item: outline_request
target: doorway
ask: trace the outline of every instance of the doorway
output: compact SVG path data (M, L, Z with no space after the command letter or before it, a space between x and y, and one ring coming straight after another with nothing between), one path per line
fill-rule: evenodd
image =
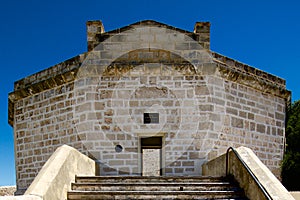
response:
M162 159L163 159L162 154L163 141L162 137L158 137L156 136L154 137L142 137L140 138L141 158L141 175L144 176L160 176L163 174L163 170Z

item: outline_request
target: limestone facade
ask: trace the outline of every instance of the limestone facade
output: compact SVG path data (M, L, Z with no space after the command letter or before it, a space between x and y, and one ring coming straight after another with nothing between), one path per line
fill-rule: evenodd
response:
M231 146L235 147L244 146L251 148L276 176L280 176L280 163L283 157L285 142L285 112L290 100L290 93L285 86L285 80L221 55L210 50L210 24L206 22L197 22L193 33L153 21L146 20L113 31L105 32L102 23L98 21L87 22L88 52L80 55L16 82L14 90L9 96L9 122L14 128L15 140L17 183L18 190L26 189L55 149L64 144L68 144L94 159L99 163L101 175L141 175L143 158L141 138L162 137L161 152L161 174L166 175L201 175L201 165L211 159L222 154ZM156 113L159 117L159 123L145 124L144 119L145 113Z

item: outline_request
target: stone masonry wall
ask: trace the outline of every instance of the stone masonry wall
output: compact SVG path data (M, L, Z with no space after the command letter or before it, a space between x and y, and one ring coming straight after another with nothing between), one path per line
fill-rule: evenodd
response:
M201 170L201 163L224 153L229 146L247 146L254 150L262 160L275 174L279 175L279 166L283 155L285 103L283 99L259 92L243 85L227 81L215 76L175 76L155 76L125 77L118 79L111 77L104 77L77 82L74 91L74 84L68 84L19 101L17 103L15 127L16 140L18 188L25 188L29 185L40 169L56 148L63 144L68 144L102 161L102 175L109 174L139 174L138 157L138 133L145 133L152 137L158 133L165 133L165 148L164 146L166 174L199 174ZM160 114L160 125L143 125L143 112L156 112ZM124 151L120 153L115 153L115 147L118 143L124 147ZM86 85L88 80L88 88L84 87L80 89L79 84ZM91 80L96 84L92 87Z
M138 174L138 133L150 133L149 136L158 133L165 133L166 174L199 174L201 163L225 152L229 146L247 146L254 150L262 160L275 174L279 175L279 166L283 155L284 135L284 115L285 101L278 97L261 93L253 89L215 77L203 76L148 76L143 77L129 77L120 80L109 77L95 80L95 88L102 88L102 90L89 90L85 87L83 95L74 94L74 84L68 84L22 100L16 104L16 130L17 166L18 188L26 188L37 174L39 170L57 147L63 144L68 144L98 159L103 163L102 174ZM160 125L144 125L142 121L144 112L160 112ZM124 152L116 153L114 148L116 144L121 144L124 148ZM75 92L79 92L78 82ZM113 86L109 90L109 85Z
M101 175L116 175L141 174L141 164L140 137L163 136L162 164L165 175L199 175L203 163L225 152L229 146L245 146L251 148L266 165L278 176L284 149L285 112L288 94L281 79L271 76L259 78L266 73L254 69L255 74L249 71L250 67L240 65L243 69L230 66L229 59L222 63L222 57L205 49L191 37L192 33L186 33L182 30L166 28L159 26L135 24L119 34L111 31L104 36L108 39L103 41L92 51L73 60L63 63L20 81L15 84L15 91L10 96L10 118L14 127L17 171L17 190L26 189L55 149L65 143L74 147L83 153L99 161ZM159 124L143 124L143 113L159 113ZM123 149L117 153L115 145L121 145ZM273 84L273 80L280 80L280 85Z
M78 98L90 96L89 101L84 103L78 107L75 117L81 122L77 125L77 133L86 141L82 141L94 157L102 161L102 174L139 174L139 151L138 147L139 141L139 136L143 135L148 137L163 133L165 142L163 149L165 160L165 172L167 175L198 174L200 173L199 157L197 157L198 150L194 145L194 138L198 131L212 131L207 129L207 126L199 127L200 116L198 106L200 103L195 97L196 93L204 98L208 94L201 94L202 86L206 87L205 82L205 77L201 76L161 76L152 72L152 76L123 77L119 79L112 77L102 78L97 85L96 80L92 86L90 82L86 85L82 81L82 88L78 88L81 94ZM143 114L150 112L159 113L159 124L153 124L147 125L143 123ZM116 153L115 148L116 145L120 145L124 147L124 152ZM201 102L202 106L206 106L206 102ZM207 150L202 149L205 154ZM198 85L200 89L195 89Z
M69 84L63 85L20 100L15 103L15 118L14 125L16 154L17 186L18 190L26 189L31 183L47 160L57 148L63 144L71 145L77 149L82 150L82 145L78 141L77 135L75 133L73 117L73 107L74 103L73 92L74 84Z
M244 146L251 148L262 161L278 177L280 177L280 164L283 158L285 139L285 114L286 102L284 98L279 97L269 94L263 93L253 88L244 85L229 81L224 81L224 85L225 89L223 95L223 101L219 101L220 104L225 106L225 115L222 130L218 138L214 143L217 149L213 154L218 155L225 152L227 147L231 146L235 147Z

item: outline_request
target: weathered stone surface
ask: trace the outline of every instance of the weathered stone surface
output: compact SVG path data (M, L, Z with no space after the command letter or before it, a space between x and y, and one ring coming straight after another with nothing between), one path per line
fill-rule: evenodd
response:
M88 22L88 49L93 51L78 56L16 82L14 91L9 94L9 123L14 127L16 147L17 183L18 190L26 189L33 180L52 153L62 144L68 144L82 152L99 160L103 163L101 171L104 175L133 174L140 173L140 159L138 154L140 133L152 135L164 133L165 175L179 174L184 175L200 174L200 165L209 158L222 154L228 146L246 146L255 150L264 163L277 175L284 149L285 110L290 98L290 92L286 90L284 80L216 53L209 51L209 23L197 23L193 33L152 21L142 21L104 34L101 22ZM159 113L159 124L143 124L143 113ZM126 152L123 157L115 151L116 144L121 144ZM167 163L175 163L179 158L180 166L168 166Z
M251 149L244 147L240 147L236 149L238 154L242 160L247 166L265 189L272 199L289 200L294 200L293 196L288 192L280 182L268 168L260 160ZM244 190L246 195L250 199L268 199L263 193L256 183L242 164L240 160L235 156L233 152L230 152L229 157L229 174L233 175L235 179ZM216 176L224 176L226 172L226 153L217 158L206 163L203 167L203 174L209 176L213 175Z
M75 180L75 176L79 174L83 174L92 176L96 174L95 166L96 166L95 162L86 156L82 154L73 148L65 145L56 150L56 151L49 159L43 167L28 189L26 190L25 195L30 195L40 197L43 199L66 199L67 191L70 190L70 183Z
M16 191L16 186L1 186L0 189L0 196L13 196Z
M77 177L77 182L73 184L73 191L68 192L68 199L72 200L79 199L89 199L93 198L102 199L200 199L244 199L244 195L241 189L234 184L228 181L224 182L222 177L179 177L171 176L167 177L139 176L113 177L109 176L103 177ZM93 182L93 186L89 185ZM178 169L179 173L182 170Z

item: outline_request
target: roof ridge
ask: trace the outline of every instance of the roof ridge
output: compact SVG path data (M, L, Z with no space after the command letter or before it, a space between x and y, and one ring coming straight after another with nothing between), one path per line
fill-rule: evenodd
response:
M135 22L123 27L115 29L105 32L104 33L104 34L115 33L119 33L133 28L139 26L152 26L163 27L171 30L178 31L184 33L192 33L194 32L190 31L175 27L176 26L167 25L169 24L163 23L155 20L149 19L145 19L147 20L143 20Z

